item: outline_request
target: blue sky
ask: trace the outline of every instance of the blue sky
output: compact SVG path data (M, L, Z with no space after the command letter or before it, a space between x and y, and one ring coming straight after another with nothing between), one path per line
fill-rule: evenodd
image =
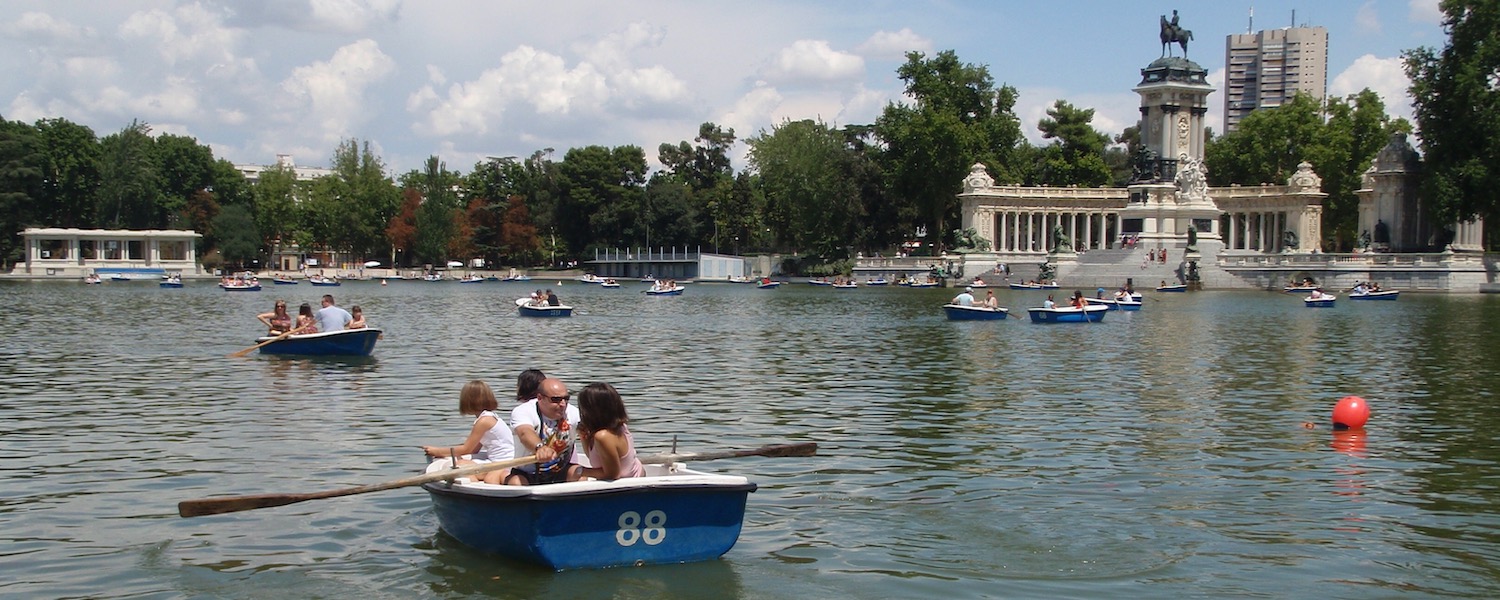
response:
M987 66L996 81L1021 91L1017 111L1032 141L1041 141L1034 125L1057 98L1097 110L1095 127L1112 136L1137 119L1139 69L1159 57L1158 18L1176 8L1195 37L1188 55L1222 83L1225 35L1247 31L1252 8L1256 30L1303 24L1329 29L1329 94L1347 95L1368 86L1381 94L1393 115L1411 114L1399 58L1402 49L1444 44L1436 0L1192 1L1032 1L584 0L263 0L258 2L137 0L6 0L0 7L0 115L12 120L64 117L108 135L137 118L159 131L193 136L236 163L270 164L277 154L292 154L299 165L326 166L340 139L370 140L394 173L415 169L432 153L462 172L487 156L524 156L543 148L566 149L590 144L642 146L654 164L658 144L692 139L700 123L712 120L746 139L788 119L815 118L836 125L870 123L903 89L895 74L905 52L954 50L962 61ZM1221 130L1222 96L1213 95L1208 123Z

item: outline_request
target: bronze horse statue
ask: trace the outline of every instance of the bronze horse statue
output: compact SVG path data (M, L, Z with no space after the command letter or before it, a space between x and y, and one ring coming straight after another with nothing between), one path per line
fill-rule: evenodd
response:
M1162 56L1168 56L1170 51L1170 43L1179 43L1185 59L1187 53L1188 41L1194 38L1191 31L1182 28L1177 24L1178 18L1174 9L1172 20L1168 20L1164 14L1161 18L1161 25L1160 38L1162 46Z

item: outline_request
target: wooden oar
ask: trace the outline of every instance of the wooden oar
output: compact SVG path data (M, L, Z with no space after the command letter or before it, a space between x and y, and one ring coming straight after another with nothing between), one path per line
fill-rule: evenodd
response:
M643 464L666 464L682 461L698 461L751 456L782 457L801 457L812 456L816 454L817 444L812 442L790 444L770 445L754 449L721 451L698 453L670 453L638 457Z
M536 463L536 457L532 455L511 460L478 464L372 485L300 494L267 494L206 498L179 502L179 516L189 517L228 513L286 505L311 500L361 494L446 480L450 480L499 469L516 467Z
M285 338L291 335L297 329L293 329L279 335L272 339L257 344L249 348L245 349L229 354L228 357L235 358L244 356L257 349Z

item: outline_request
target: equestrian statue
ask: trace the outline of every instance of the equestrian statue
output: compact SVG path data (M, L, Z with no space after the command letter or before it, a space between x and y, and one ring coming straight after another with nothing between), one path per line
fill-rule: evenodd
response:
M1184 59L1186 59L1188 43L1193 37L1191 30L1183 29L1179 24L1178 11L1173 9L1170 21L1162 14L1161 21L1160 38L1162 46L1162 53L1163 57L1170 55L1170 45L1175 42L1179 44L1182 50Z

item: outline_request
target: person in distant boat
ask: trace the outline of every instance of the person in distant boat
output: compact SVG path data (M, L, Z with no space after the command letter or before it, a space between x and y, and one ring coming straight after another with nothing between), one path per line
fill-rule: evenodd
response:
M296 323L291 333L296 334L307 334L318 333L317 321L315 316L309 303L303 303L299 308L299 314L297 318Z
M972 295L972 287L966 287L963 292L954 297L950 302L950 304L962 306L972 306L974 303L974 298Z
M521 403L536 399L541 382L547 378L542 370L535 369L525 369L517 376L517 383L516 402Z
M351 316L351 320L346 328L349 329L362 329L367 327L367 325L361 307L357 305L351 307L350 312Z
M317 325L320 332L335 332L344 330L353 319L352 315L348 311L336 306L332 295L324 294L321 300L322 308L317 311Z
M268 330L268 335L278 335L291 329L294 321L287 311L287 306L285 300L277 300L274 304L273 311L257 315L257 319L267 326Z
M512 469L505 482L510 485L530 485L576 481L579 477L580 467L573 464L574 434L579 424L580 414L577 408L568 404L570 394L565 383L555 378L547 378L540 383L537 397L513 408L511 421L515 451L518 456L536 455L536 463Z
M1163 288L1167 287L1167 283L1165 280L1161 280L1159 287Z
M1334 296L1327 294L1320 288L1315 288L1308 297L1311 300L1331 300L1335 298Z
M633 438L627 424L628 418L626 408L618 391L607 383L594 383L587 386L579 393L578 403L581 416L579 431L585 452L592 467L579 467L579 478L588 477L603 480L612 480L631 477L640 477L644 475L644 466L637 457L633 444Z
M1367 294L1369 290L1363 282L1359 282L1351 289L1351 294L1358 295L1362 295Z
M1071 306L1075 308L1083 308L1088 304L1084 296L1080 290L1075 290L1075 291L1070 301Z
M546 304L549 306L560 306L561 304L559 297L551 290L547 290L546 295Z
M998 310L999 307L998 300L992 290L987 290L985 299L983 305L992 310Z
M514 456L513 437L507 425L498 412L498 401L489 386L481 380L472 380L461 389L459 408L461 414L475 416L469 435L461 444L452 447L422 446L423 451L431 458L446 458L470 455L469 459L455 460L456 465L480 464L494 461L507 460ZM497 469L477 475L478 480L491 484L500 484L509 471L503 469Z
M1053 294L1049 294L1047 298L1044 302L1043 307L1047 309L1052 309L1056 308L1056 305Z

